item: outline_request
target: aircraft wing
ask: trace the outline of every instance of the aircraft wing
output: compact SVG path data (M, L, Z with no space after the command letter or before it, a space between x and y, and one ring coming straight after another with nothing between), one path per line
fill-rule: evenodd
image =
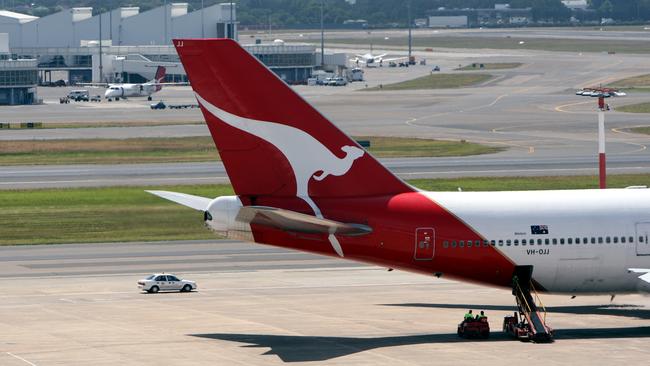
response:
M282 230L294 232L332 234L347 236L354 236L367 234L373 231L367 225L344 223L317 217L293 211L271 207L261 206L247 206L241 208L235 220L244 223L254 224L276 228Z
M406 56L402 56L404 57L400 57L392 58L382 59L383 62L399 61L403 60L407 60L409 58Z
M157 196L193 209L201 211L205 211L208 207L212 199L181 193L166 191L146 191L146 192Z
M634 268L630 268L629 267L628 272L637 273L642 273L642 275L638 276L639 279L648 283L650 283L650 269Z
M349 59L350 62L359 63L365 64L366 63L363 59L359 58L355 58L353 59Z
M105 83L77 83L74 85L80 86L84 86L99 87L103 87L105 88L109 86L111 84Z

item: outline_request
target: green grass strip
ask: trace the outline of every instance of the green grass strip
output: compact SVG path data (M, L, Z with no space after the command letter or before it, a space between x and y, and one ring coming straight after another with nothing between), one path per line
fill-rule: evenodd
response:
M480 73L464 74L446 74L436 73L414 79L396 83L378 86L359 90L362 91L379 91L408 90L437 89L445 89L465 87L482 83L487 81L492 78L492 75Z
M90 164L149 163L190 162L216 161L220 159L212 138L208 136L199 137L111 139L38 140L22 141L4 141L0 146L0 165ZM369 151L377 157L423 157L462 156L492 153L503 151L502 147L494 147L460 141L449 141L425 139L386 137L357 137L358 140L370 140L371 144Z
M204 227L201 213L146 193L145 189L156 189L182 192L207 197L214 197L234 194L230 185L188 185L181 186L88 188L15 190L0 191L0 222L2 226L0 245L75 243L209 239L217 237ZM572 177L503 177L411 180L410 183L424 190L437 191L455 191L460 187L465 191L482 191L597 188L599 179L593 176L576 176ZM608 177L609 187L624 187L634 185L647 185L650 181L650 174L636 175L614 175Z
M617 112L618 111L620 112L635 113L650 113L650 102L643 102L645 103L632 104L620 106L615 108ZM636 132L637 129L631 129Z

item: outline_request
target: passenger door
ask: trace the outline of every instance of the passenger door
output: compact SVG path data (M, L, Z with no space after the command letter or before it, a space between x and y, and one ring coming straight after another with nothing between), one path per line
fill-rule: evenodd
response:
M435 230L430 227L426 228L417 228L415 232L415 243L414 260L432 260L434 255L435 249L434 245L435 241Z
M166 290L168 286L167 281L167 279L165 275L160 275L155 278L156 285L159 287L160 290Z
M636 236L635 240L636 244L636 252L637 256L641 256L650 255L650 241L649 243L650 235L650 222L646 222L642 223L636 223Z
M174 276L168 275L167 277L170 291L171 290L180 290L181 288L181 282L178 278Z

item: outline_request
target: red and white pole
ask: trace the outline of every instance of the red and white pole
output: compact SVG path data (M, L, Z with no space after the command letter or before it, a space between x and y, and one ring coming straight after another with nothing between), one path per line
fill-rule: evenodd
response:
M600 111L598 115L598 133L599 155L599 185L601 189L606 189L606 165L605 142L604 111Z

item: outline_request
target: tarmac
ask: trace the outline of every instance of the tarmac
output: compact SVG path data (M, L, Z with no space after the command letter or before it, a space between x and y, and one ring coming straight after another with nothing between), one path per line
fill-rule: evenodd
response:
M510 291L401 272L266 246L230 241L213 240L148 243L107 243L0 247L0 365L257 365L290 364L361 365L497 365L520 363L529 365L600 364L646 365L650 354L650 298L641 295L576 297L543 294L548 323L557 331L555 344L532 344L511 340L501 332L502 319L516 309ZM462 139L509 148L500 154L460 158L390 159L381 161L403 178L427 177L583 174L595 173L597 157L595 99L575 96L574 89L647 73L650 61L645 55L580 54L514 50L416 50L416 56L428 59L425 67L365 69L369 87L427 75L435 64L445 71L473 62L523 62L522 68L489 72L497 77L481 86L460 89L395 92L364 92L366 82L339 88L298 86L294 89L349 134ZM21 139L165 137L207 135L203 124L176 125L203 122L199 110L152 111L146 99L60 105L57 98L67 93L67 88L38 88L45 105L0 108L1 122L37 122L90 125L106 122L165 122L170 126L100 127L0 131L0 141ZM218 183L227 181L220 162L178 164L144 164L0 167L0 188L69 187L73 186L180 183ZM647 115L607 112L609 172L650 172L649 136L629 133L629 127L648 124ZM441 34L538 37L575 37L587 39L648 39L645 32L615 32L533 29L441 31ZM197 281L200 289L191 293L143 294L137 289L135 281L151 273L164 271ZM456 337L456 325L468 309L486 310L493 333L487 341L466 341ZM189 87L164 88L154 99L173 104L195 103ZM648 94L636 93L624 98L609 98L611 106L647 101ZM332 33L332 37L350 37L350 33ZM394 54L403 54L403 50L387 49Z
M650 299L639 295L618 296L611 303L609 296L571 298L563 295L541 295L548 311L547 321L556 331L556 341L551 344L531 344L509 339L501 330L502 318L515 310L514 299L508 290L490 288L385 269L259 245L217 240L192 242L98 244L16 247L0 247L0 280L3 284L0 302L0 365L269 365L281 364L370 365L453 365L466 364L501 365L515 362L529 365L606 364L646 365L650 351L646 345L650 336ZM198 282L197 292L146 294L136 288L137 279L161 270ZM492 332L489 341L462 340L456 336L456 326L467 309L487 311Z

